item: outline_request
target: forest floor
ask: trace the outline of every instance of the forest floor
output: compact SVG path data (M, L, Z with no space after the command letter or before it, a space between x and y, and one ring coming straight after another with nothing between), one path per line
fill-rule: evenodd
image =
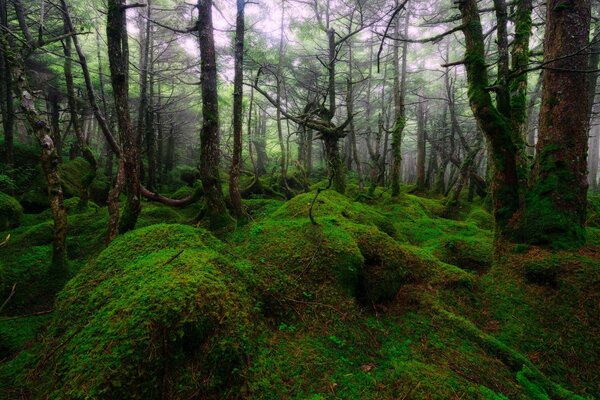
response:
M313 210L317 226L309 222L308 211L316 192L301 194L288 201L265 199L245 200L252 221L217 237L192 222L200 210L199 204L177 209L145 202L137 228L104 246L108 210L93 204L80 210L77 198L68 199L70 277L49 277L52 233L51 213L25 214L20 226L2 234L12 236L0 253L0 293L4 302L16 282L15 292L0 318L0 398L117 398L406 399L549 399L600 398L600 198L592 197L587 246L576 250L551 250L526 245L500 244L494 252L491 216L480 203L468 204L446 219L442 200L403 193L395 199L378 189L373 200L356 201L356 187L351 185L348 197L329 190L320 194Z

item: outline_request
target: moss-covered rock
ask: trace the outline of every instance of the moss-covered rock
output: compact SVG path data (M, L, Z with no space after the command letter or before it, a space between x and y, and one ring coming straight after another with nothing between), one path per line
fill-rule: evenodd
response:
M27 191L19 197L19 202L23 207L26 212L31 213L39 213L50 208L50 204L47 192L47 188L42 185L33 187L33 188Z
M193 396L222 398L239 392L239 383L253 326L251 322L251 301L244 284L245 268L223 258L200 238L205 233L191 227L179 225L156 225L133 231L116 239L98 258L71 280L60 294L56 307L57 318L53 320L44 344L49 351L63 345L60 352L50 359L39 357L52 365L43 369L46 373L35 389L58 398L130 398L134 399L187 398Z
M3 230L18 226L21 222L21 220L23 213L23 208L17 200L7 194L0 192L0 231Z

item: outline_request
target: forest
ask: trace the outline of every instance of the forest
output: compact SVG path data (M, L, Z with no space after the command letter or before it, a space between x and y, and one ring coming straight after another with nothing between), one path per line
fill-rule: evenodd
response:
M600 0L138 0L0 0L0 399L520 399L549 400L600 399L600 81Z

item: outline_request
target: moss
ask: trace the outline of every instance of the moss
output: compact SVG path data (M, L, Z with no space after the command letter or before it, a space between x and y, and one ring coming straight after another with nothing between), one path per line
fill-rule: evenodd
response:
M183 217L172 207L156 203L148 203L143 206L136 226L141 228L150 225L164 223L179 223L183 222Z
M17 200L7 194L0 192L0 231L4 230L18 226L21 222L22 217L23 213L23 208Z
M467 237L456 236L440 239L438 248L435 254L443 261L457 266L464 269L481 272L486 270L491 266L493 250L492 244L488 239L479 237Z
M198 230L183 225L156 225L133 231L117 238L96 260L78 274L61 292L56 307L56 316L49 329L43 347L51 350L62 343L63 349L47 361L53 366L42 369L49 374L42 377L35 389L54 397L82 398L86 397L159 399L168 392L170 398L187 398L191 395L206 397L237 392L253 325L250 316L250 299L246 293L239 269L204 243Z
M467 221L471 221L475 223L475 225L481 229L493 231L494 227L494 223L493 216L488 212L482 208L476 207L469 212L467 217Z
M38 213L43 211L49 209L50 204L46 188L41 185L40 186L33 188L21 195L19 199L20 203L23 207L26 212L34 213Z
M360 290L359 297L363 297L367 304L376 304L388 302L395 299L402 286L425 276L428 272L423 262L414 254L404 249L389 236L374 227L364 227L359 225L349 228L364 259L364 263L360 271Z
M557 278L560 272L561 268L557 258L555 257L550 257L540 260L533 259L524 261L524 276L528 282L555 287L557 284Z
M59 165L59 173L65 197L71 197L80 196L82 188L89 185L92 182L88 182L88 176L93 177L93 171L88 162L82 158L76 158L76 159L68 161Z
M195 190L193 187L187 186L182 186L173 193L170 197L174 199L181 199L185 198L194 194Z
M572 174L556 154L560 149L554 145L549 145L540 151L538 177L532 189L527 192L524 205L516 225L510 232L510 236L513 240L525 243L549 246L555 248L569 248L581 246L586 240L584 225L586 204L580 204L572 184Z

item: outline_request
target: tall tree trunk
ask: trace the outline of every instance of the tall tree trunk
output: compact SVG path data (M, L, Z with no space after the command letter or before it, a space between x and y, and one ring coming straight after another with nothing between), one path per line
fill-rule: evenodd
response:
M12 68L8 54L8 47L12 40L9 36L8 31L3 30L0 34L4 39L0 42L0 109L2 116L4 139L5 161L9 169L9 177L14 178L14 114L15 116L12 89L13 91L12 72ZM6 0L0 0L0 27L8 27L7 5Z
M155 109L156 125L157 138L156 157L156 163L157 185L161 185L164 180L163 173L164 145L164 134L162 116L162 101L161 97L162 95L160 82L159 80L157 87L156 110Z
M266 132L266 115L264 110L260 110L256 119L256 127L254 137L252 143L256 152L256 163L257 173L259 177L265 175L267 171L266 169L267 161L266 144L265 140Z
M360 192L364 190L364 180L362 168L358 152L356 134L354 123L352 120L349 125L349 139L351 147L351 155L350 159L354 160L358 177L358 183ZM347 112L349 116L354 114L354 91L353 74L352 72L354 67L353 56L352 39L348 39L348 62L349 76L347 82ZM351 24L349 29L350 31L352 26Z
M243 107L243 65L244 37L245 31L244 16L245 0L237 0L236 32L235 37L235 54L233 106L233 148L232 163L230 172L229 191L233 213L239 219L246 217L246 212L242 203L239 185L240 172L242 161L242 133L243 125L242 121Z
M402 136L406 123L405 102L406 88L407 55L408 43L405 39L402 45L402 67L400 70L398 45L394 45L393 53L394 61L394 100L395 122L392 131L392 164L390 176L392 191L392 196L397 196L400 192L401 170L401 150ZM409 17L408 12L405 18L404 37L406 37L408 33ZM395 27L395 37L399 38L399 31L400 19L398 15ZM398 7L398 1L395 6Z
M155 124L156 113L157 113L154 103L154 86L155 82L154 65L154 61L152 57L153 45L153 36L152 29L148 29L147 36L147 40L149 43L149 56L148 79L148 100L145 111L146 115L144 119L147 162L147 188L151 191L156 190L157 156L157 142Z
M285 0L283 0L281 4L280 35L278 54L277 74L276 99L277 104L276 111L276 118L278 138L280 150L280 161L281 183L284 187L288 188L287 181L287 164L286 157L287 151L283 137L281 108L282 86L283 75L282 70L284 51L284 22Z
M588 161L588 181L590 188L597 191L599 187L598 182L598 172L600 153L600 125L596 125L591 129L590 136Z
M140 166L138 142L131 121L128 99L129 79L128 69L129 58L126 11L125 0L109 0L107 16L107 43L112 85L116 111L121 153L121 163L124 186L127 196L127 202L124 210L120 218L114 218L112 221L119 220L118 232L123 233L131 230L135 227L141 208L141 201ZM109 239L116 234L115 226L111 226L109 230ZM113 191L118 189L120 185L116 185ZM110 196L114 199L119 196Z
M4 36L0 36L3 48L10 49L8 53L8 60L13 76L15 95L20 99L20 107L26 118L41 148L41 165L47 184L47 188L54 224L52 264L49 272L53 278L61 278L66 276L68 272L66 240L67 228L67 214L63 199L63 193L58 168L60 162L48 124L40 115L35 105L35 101L28 83L22 60L17 58L19 53L16 49L11 49L8 42Z
M426 112L423 99L421 99L418 104L417 109L417 148L416 171L416 190L419 192L424 192L426 188L425 181L425 170L426 148Z
M201 132L201 158L200 163L201 177L206 203L206 214L209 220L210 228L214 230L225 228L233 222L226 207L221 185L219 170L220 157L219 144L219 115L217 85L217 70L212 18L212 0L198 0L198 7L199 11L197 25L199 36L199 44L201 56L201 70L202 108L203 124Z
M493 211L496 223L496 233L504 236L506 227L520 205L519 192L519 177L517 171L517 143L514 142L510 122L494 105L488 90L489 84L485 54L485 45L482 27L476 0L464 0L458 5L461 13L466 46L465 57L465 63L467 74L469 102L478 125L486 137L491 180Z
M589 43L591 12L591 0L568 1L548 0L545 36L544 59L550 62L544 73L544 77L539 127L539 135L533 172L533 184L526 197L515 238L533 243L548 244L561 247L582 244L585 240L585 227L588 182L586 158L589 120L588 109L588 98L581 95L588 92L588 80L585 71L589 66L589 55L582 51Z
M95 178L97 165L96 160L91 150L87 145L84 138L77 108L72 70L72 41L71 37L67 37L64 42L64 56L65 54L64 66L65 86L66 84L68 106L71 119L71 125L75 134L77 151L78 154L82 154L84 158L90 165L90 174L81 177L80 202L78 207L82 209L86 209L89 198L89 188ZM64 27L65 34L70 33L68 20L65 19L63 13Z

